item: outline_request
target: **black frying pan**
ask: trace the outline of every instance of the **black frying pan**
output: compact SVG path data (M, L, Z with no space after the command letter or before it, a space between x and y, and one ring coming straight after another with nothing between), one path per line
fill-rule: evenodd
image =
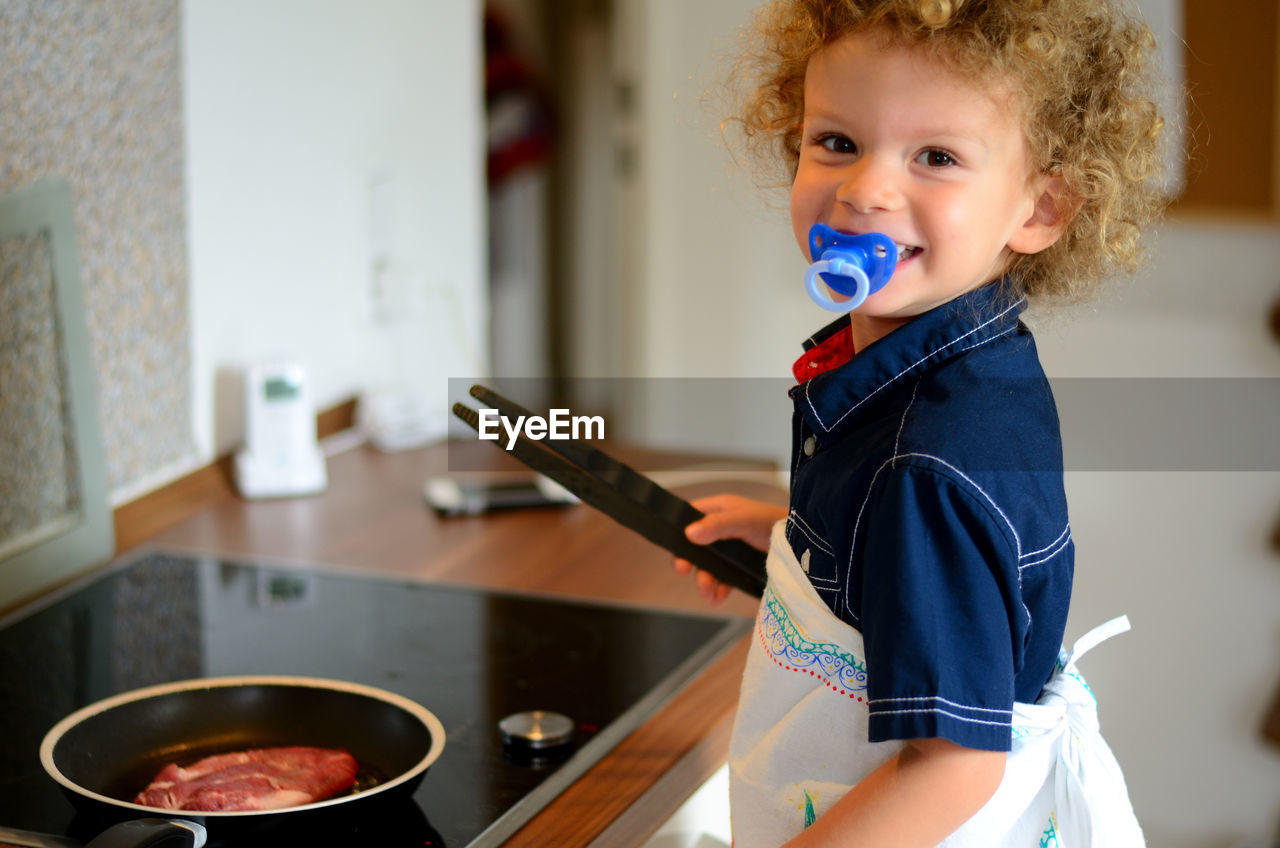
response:
M309 823L349 808L411 794L442 750L446 733L436 717L418 704L387 691L346 682L298 677L233 677L185 681L132 691L97 702L66 717L51 729L41 744L42 765L81 813L101 821L162 817L194 821L208 829L210 836L254 832L258 825ZM357 788L350 793L315 803L273 811L219 812L172 811L133 803L132 799L170 761L185 765L209 755L247 749L290 745L346 748L358 761Z

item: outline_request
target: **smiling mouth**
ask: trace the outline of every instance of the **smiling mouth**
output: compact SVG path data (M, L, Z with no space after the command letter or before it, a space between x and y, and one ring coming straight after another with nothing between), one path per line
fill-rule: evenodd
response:
M900 263L915 256L922 251L922 247L899 243L895 241L894 244L897 251L896 259L896 263ZM886 250L880 243L876 245L874 252L877 257L883 258L885 254ZM858 231L848 231L847 235L858 235ZM837 232L845 233L846 231L841 230Z

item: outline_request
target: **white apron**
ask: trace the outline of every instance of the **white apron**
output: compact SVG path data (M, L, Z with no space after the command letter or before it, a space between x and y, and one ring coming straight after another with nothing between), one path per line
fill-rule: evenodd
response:
M813 589L791 551L781 522L774 527L767 566L768 578L744 675L729 757L734 848L776 848L795 836L874 769L901 749L903 741L868 743L867 675L861 633L836 618ZM1099 732L1095 699L1074 665L1082 654L1101 641L1129 628L1123 617L1092 630L1059 658L1059 667L1035 704L1014 704L1012 745L1002 782L990 801L940 845L950 848L1139 848L1144 844L1118 764Z

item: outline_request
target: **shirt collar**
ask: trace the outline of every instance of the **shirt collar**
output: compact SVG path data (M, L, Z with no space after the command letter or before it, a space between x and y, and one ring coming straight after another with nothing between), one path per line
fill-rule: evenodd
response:
M1011 294L1001 281L981 287L924 313L858 352L842 366L826 371L792 388L791 395L815 432L832 432L859 407L910 377L957 355L1015 330L1026 301L1023 296ZM806 342L806 348L828 336L836 324L831 324Z

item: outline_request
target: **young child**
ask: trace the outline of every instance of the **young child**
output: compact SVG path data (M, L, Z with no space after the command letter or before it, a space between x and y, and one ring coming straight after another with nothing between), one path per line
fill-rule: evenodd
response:
M1064 493L1058 417L1030 334L1018 317L1028 297L1085 295L1107 275L1137 267L1140 232L1160 214L1155 180L1160 122L1149 95L1151 33L1101 0L777 0L760 12L755 93L742 113L743 128L756 150L782 154L790 174L793 232L808 262L810 228L821 223L845 234L884 232L899 248L889 284L809 339L796 366L790 509L724 495L695 502L707 515L686 529L695 543L738 536L769 552L768 576L729 752L735 848L790 846L1140 846L1144 843L1116 762L1097 731L1096 704L1074 668L1079 654L1128 622L1089 634L1069 655L1061 649L1073 575L1073 546ZM699 572L703 594L721 598L728 590Z

